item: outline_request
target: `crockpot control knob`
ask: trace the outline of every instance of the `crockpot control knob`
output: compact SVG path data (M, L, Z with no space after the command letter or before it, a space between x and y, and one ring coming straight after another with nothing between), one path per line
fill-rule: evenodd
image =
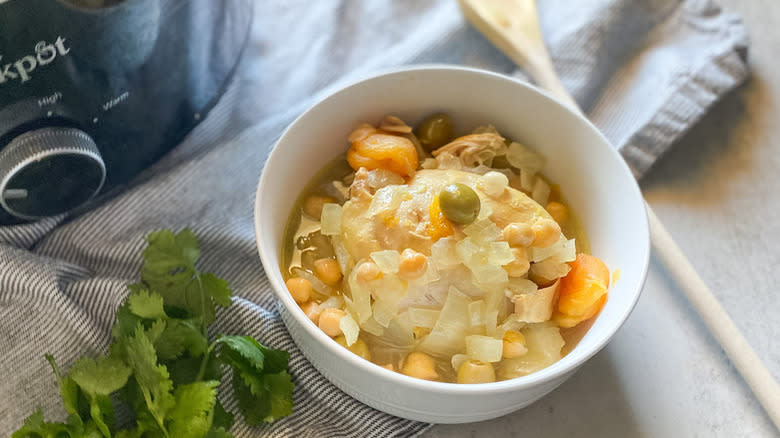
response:
M26 132L12 139L9 144L0 150L0 206L10 214L23 219L35 219L64 213L83 204L97 194L102 186L106 175L105 164L95 143L89 135L79 129L63 127L46 127Z

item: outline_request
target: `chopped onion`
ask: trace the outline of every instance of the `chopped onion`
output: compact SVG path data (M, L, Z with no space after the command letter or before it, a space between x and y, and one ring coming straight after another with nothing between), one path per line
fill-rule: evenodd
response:
M424 169L434 169L438 168L439 162L434 158L432 158L428 157L430 158L425 158L422 162L421 167Z
M427 353L440 356L450 356L456 354L465 350L464 337L472 333L468 323L465 317L468 311L469 298L454 287L451 287L434 328L422 341L419 346L420 350Z
M344 300L339 296L332 296L318 305L322 311L329 308L336 308L341 309L344 305Z
M333 247L335 253L336 259L339 264L342 273L349 272L352 270L353 264L353 260L350 254L344 245L343 241L340 235L331 236L331 243Z
M456 372L459 370L463 363L464 363L469 360L469 356L466 354L456 354L452 356L451 360L451 364L453 368Z
M407 310L409 321L413 326L428 328L433 328L439 317L440 311L435 309L416 307L411 307Z
M488 263L492 265L501 266L505 265L513 261L514 257L510 247L508 243L504 241L500 241L498 242L491 242L489 246L489 251Z
M335 294L335 290L323 282L313 274L301 268L296 267L291 269L292 273L296 276L308 280L312 285L314 291L321 295L328 296Z
M541 178L537 178L532 191L531 197L538 203L543 206L547 205L551 189L550 185L545 181Z
M509 379L527 375L542 369L556 362L562 358L561 350L565 343L561 335L558 327L553 324L546 323L544 324L534 324L523 329L521 332L524 335L528 352L524 355L517 358L503 360L497 374L498 379Z
M453 267L461 263L455 250L456 244L454 239L450 237L444 237L446 238L441 238L431 246L431 259L433 260L437 267L445 269Z
M342 317L339 323L339 327L344 335L346 340L347 345L350 346L356 342L360 329L357 323L350 313L348 313L343 317Z
M332 181L332 185L335 190L339 193L342 200L342 201L348 199L349 199L349 194L350 188L341 181Z
M496 241L498 239L502 236L502 230L492 221L486 218L475 221L475 222L464 228L464 233L473 241L478 244Z
M485 324L485 302L482 300L472 301L468 306L468 311L470 323L471 327L481 326Z
M326 236L339 235L341 232L341 226L342 208L340 205L333 203L328 203L323 205L321 217L321 233Z
M372 199L367 212L367 217L372 217L377 216L384 217L394 214L404 200L411 199L411 195L406 186L394 185L390 185L377 190Z
M385 328L378 324L373 318L370 318L364 322L360 324L361 329L370 334L377 336L382 336L384 332Z
M496 362L500 361L502 356L503 344L502 340L486 336L476 335L466 336L466 348L467 354L470 358L484 362Z
M460 158L448 152L444 152L435 157L438 162L438 169L443 169L462 170L462 164Z
M514 167L518 169L527 169L533 173L536 173L542 170L545 164L545 160L543 156L539 154L530 148L516 142L512 142L508 147L506 154L507 161Z
M390 274L394 274L398 272L400 261L400 252L393 250L383 250L371 253L370 256L382 272Z
M499 333L502 338L504 333L511 330L519 331L528 325L527 323L521 320L517 314L513 313L507 316L507 317L498 328L499 329Z
M571 268L567 263L560 262L553 258L549 258L541 262L532 264L528 273L534 278L540 278L548 281L552 281L567 275Z
M358 322L362 324L371 317L372 313L370 299L371 301L371 292L368 286L362 283L357 280L357 269L353 269L350 273L348 280L349 287L353 302L354 307Z
M521 189L528 193L532 192L536 182L537 178L536 173L528 169L521 169L520 173Z
M378 324L383 327L387 328L390 322L396 315L396 309L392 308L391 304L386 302L377 300L373 303L372 309L373 317Z
M511 277L508 282L506 291L508 297L512 298L516 295L527 294L536 292L538 288L537 284L530 280L523 278Z
M508 274L501 266L493 265L485 265L472 267L471 269L475 283L491 285L505 285L508 281Z
M482 220L487 219L493 214L493 210L489 203L482 203L477 218L477 220Z
M562 262L568 262L573 261L576 257L576 244L574 239L567 240L565 236L562 235L558 242L545 248L534 247L530 248L529 255L529 260L532 262L539 262L549 258L553 258L557 261Z
M492 310L490 311L486 311L485 316L485 333L490 336L494 336L496 332L498 316L498 310Z
M380 168L368 171L367 184L372 188L376 190L391 185L397 185L404 184L404 179L400 175L388 170Z
M479 250L479 247L469 238L465 238L456 243L455 247L457 256L460 261L465 264L470 264L472 259Z

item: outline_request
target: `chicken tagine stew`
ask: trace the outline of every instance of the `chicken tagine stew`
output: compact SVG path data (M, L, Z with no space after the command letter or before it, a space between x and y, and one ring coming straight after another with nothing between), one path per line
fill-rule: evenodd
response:
M590 254L585 234L557 188L541 175L546 160L532 149L505 138L491 126L479 127L470 134L456 137L449 116L435 113L413 128L397 117L387 116L377 126L361 124L348 136L349 150L315 176L297 202L288 222L283 253L287 289L304 312L320 329L350 351L385 368L417 378L454 383L485 383L527 375L555 363L574 346L607 300L610 273L604 262Z

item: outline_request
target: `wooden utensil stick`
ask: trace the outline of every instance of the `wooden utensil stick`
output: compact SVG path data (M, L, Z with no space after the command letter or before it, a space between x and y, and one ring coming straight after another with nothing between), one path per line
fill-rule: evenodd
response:
M729 316L687 259L648 204L646 204L652 246L667 270L750 387L775 425L780 430L780 387ZM554 69L540 30L535 0L458 0L465 17L489 40L517 64L525 69L536 81L538 85L548 91L564 104L580 112L578 105L562 85Z

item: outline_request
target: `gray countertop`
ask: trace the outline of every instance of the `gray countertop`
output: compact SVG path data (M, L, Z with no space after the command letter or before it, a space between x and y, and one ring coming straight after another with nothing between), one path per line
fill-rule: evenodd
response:
M780 381L780 331L778 294L780 255L780 223L774 215L780 212L780 70L777 63L780 47L780 3L776 0L721 0L722 4L743 17L751 33L750 62L753 74L749 82L730 94L647 174L641 185L647 200L774 376ZM462 425L437 425L424 437L603 437L644 436L771 437L780 435L748 387L656 258L652 258L647 282L637 308L612 342L560 388L526 409L491 421Z

